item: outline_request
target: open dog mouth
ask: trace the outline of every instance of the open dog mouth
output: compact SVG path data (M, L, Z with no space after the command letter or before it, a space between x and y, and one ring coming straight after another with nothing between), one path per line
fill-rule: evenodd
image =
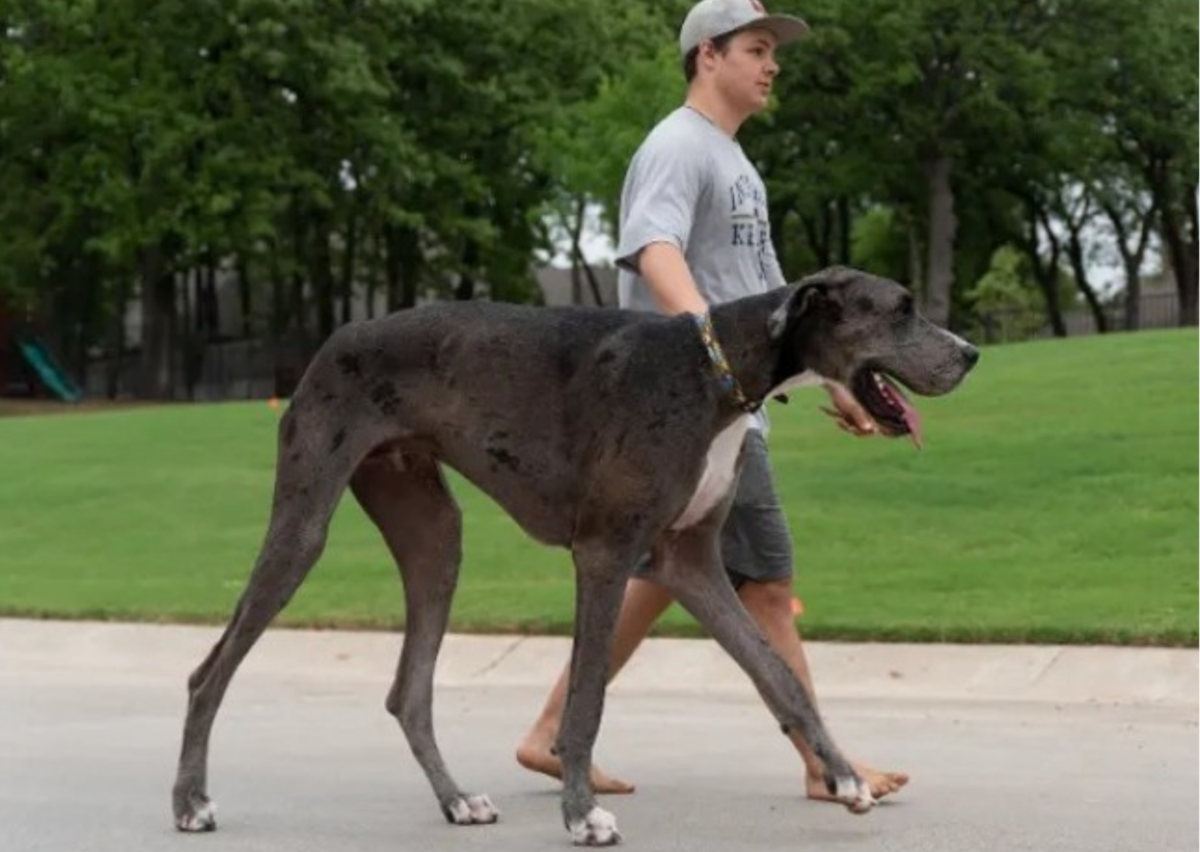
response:
M870 369L861 369L852 380L851 389L859 403L864 407L884 433L892 438L908 434L915 446L920 448L922 440L920 415L894 381L884 374Z

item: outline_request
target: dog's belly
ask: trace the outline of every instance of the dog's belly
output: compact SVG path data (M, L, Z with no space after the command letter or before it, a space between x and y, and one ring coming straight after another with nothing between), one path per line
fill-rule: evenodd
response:
M746 432L750 424L750 415L741 415L715 437L711 444L705 460L705 467L696 489L684 511L670 525L671 531L685 529L704 519L724 498L734 483L737 461Z

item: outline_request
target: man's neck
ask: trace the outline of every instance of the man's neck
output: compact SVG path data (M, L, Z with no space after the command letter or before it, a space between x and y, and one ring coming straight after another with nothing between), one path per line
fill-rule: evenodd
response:
M714 92L698 86L692 86L687 93L685 105L698 113L731 138L736 136L738 131L749 115L733 108Z

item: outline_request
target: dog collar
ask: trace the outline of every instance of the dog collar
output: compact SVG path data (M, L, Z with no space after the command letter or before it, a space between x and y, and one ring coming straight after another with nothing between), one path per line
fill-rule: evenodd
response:
M755 402L747 398L731 368L719 342L709 312L699 315L691 314L695 322L710 359L715 375L727 394L731 396L738 407L745 412L754 413L761 407L761 401Z

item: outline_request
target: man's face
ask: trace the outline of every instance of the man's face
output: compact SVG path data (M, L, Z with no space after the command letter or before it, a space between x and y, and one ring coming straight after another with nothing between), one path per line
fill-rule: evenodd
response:
M738 33L728 42L725 54L716 54L716 82L718 89L730 105L747 114L753 114L763 109L767 104L774 80L780 69L775 60L776 38L769 30L752 28Z

